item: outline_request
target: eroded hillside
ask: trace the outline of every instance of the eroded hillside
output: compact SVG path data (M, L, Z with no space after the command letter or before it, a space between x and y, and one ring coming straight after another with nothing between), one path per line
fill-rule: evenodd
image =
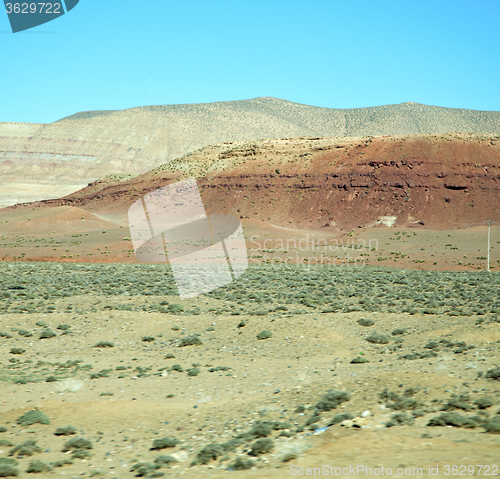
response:
M498 219L500 200L500 142L497 136L448 134L427 136L369 137L350 139L313 138L270 140L248 143L228 143L211 146L133 179L109 178L92 184L76 193L62 199L39 202L38 206L76 206L95 213L125 215L128 208L136 199L159 187L183 178L196 177L207 212L232 215L288 227L324 228L329 227L345 230L386 222L397 225L421 224L431 228L442 228L458 225L477 224L488 218Z

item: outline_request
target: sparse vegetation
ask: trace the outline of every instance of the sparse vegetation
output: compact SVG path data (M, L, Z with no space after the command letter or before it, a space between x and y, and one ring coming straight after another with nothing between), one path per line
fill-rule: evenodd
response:
M42 448L36 444L37 441L33 439L30 439L16 446L9 451L9 456L16 456L17 458L21 458L25 456L32 456L33 454L42 452Z
M271 452L274 448L274 443L272 439L268 438L257 439L251 446L251 449L248 455L256 456L264 454Z
M191 335L180 340L179 347L183 347L195 345L202 345L203 343L201 339L200 339L198 335Z
M69 425L65 427L60 427L55 430L54 435L59 436L66 436L73 435L77 433L77 429L74 427Z
M426 426L448 426L468 428L475 428L477 425L477 423L471 419L461 415L455 412L450 412L446 413L443 413L439 416L431 419Z
M57 335L55 332L49 329L46 329L42 331L39 336L39 339L44 339L56 337Z
M21 425L24 426L32 425L37 423L46 425L50 424L49 417L41 411L37 410L33 410L27 412L18 418L16 422Z
M339 391L331 390L323 396L321 400L317 403L315 407L320 411L329 411L336 408L342 403L350 400L352 396L348 391Z
M26 471L28 473L39 473L51 471L52 469L49 465L39 460L35 460L30 462Z
M160 439L155 439L152 446L149 450L160 450L162 449L175 447L179 442L180 441L175 438L167 437Z
M13 354L18 355L23 354L26 350L23 348L11 348L10 353Z
M357 321L361 326L369 327L374 325L375 323L374 321L369 319L362 318Z
M64 443L63 447L62 452L73 451L89 450L93 448L93 443L89 440L81 437L77 437L71 439Z
M350 361L351 364L361 364L369 362L369 360L362 356L358 356Z
M257 335L257 339L260 340L262 340L270 338L274 335L273 334L271 331L265 330L261 332Z
M373 334L367 337L366 340L367 341L374 344L387 344L391 341L390 340L389 336L382 334L373 333Z
M110 348L114 347L114 343L109 341L100 341L93 346L96 348Z
M486 376L487 380L488 379L500 380L500 367L495 367L497 368L493 368L487 371Z
M7 464L2 464L0 461L0 477L14 477L19 475L19 469L11 465Z

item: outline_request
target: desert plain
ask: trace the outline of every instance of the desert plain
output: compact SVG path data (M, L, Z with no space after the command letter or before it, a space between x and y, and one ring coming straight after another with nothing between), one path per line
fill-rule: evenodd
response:
M500 256L499 213L500 141L497 133L399 134L344 137L304 136L214 142L140 174L109 174L69 193L55 185L48 200L14 202L0 212L0 477L134 477L283 478L293 476L371 477L375 475L410 477L498 475L500 453ZM156 188L195 177L207 214L228 215L241 220L249 264L245 273L230 284L193 298L181 300L169 263L139 263L134 253L127 215L130 204ZM488 220L492 222L488 255Z

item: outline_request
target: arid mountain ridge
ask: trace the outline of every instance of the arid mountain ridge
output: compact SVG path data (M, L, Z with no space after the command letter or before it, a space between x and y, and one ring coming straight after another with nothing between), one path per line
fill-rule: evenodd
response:
M124 174L137 175L208 145L231 141L251 141L267 138L328 137L357 137L387 135L433 134L454 132L500 134L500 112L444 108L409 102L397 105L350 109L332 109L299 104L279 99L267 97L240 101L194 104L141 107L117 111L82 112L49 124L0 123L0 170L2 183L17 182L56 184L82 184L110 174Z

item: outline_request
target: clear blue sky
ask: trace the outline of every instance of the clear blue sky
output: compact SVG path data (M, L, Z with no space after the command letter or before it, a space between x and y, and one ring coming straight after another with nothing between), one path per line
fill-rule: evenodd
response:
M198 103L247 99L262 96L273 96L300 103L335 108L367 107L411 101L438 106L500 111L500 0L424 0L372 1L356 0L253 1L89 0L81 0L71 12L51 22L24 33L12 34L3 5L0 11L0 121L51 122L79 111L129 108L149 104L150 69L152 73L152 104Z

